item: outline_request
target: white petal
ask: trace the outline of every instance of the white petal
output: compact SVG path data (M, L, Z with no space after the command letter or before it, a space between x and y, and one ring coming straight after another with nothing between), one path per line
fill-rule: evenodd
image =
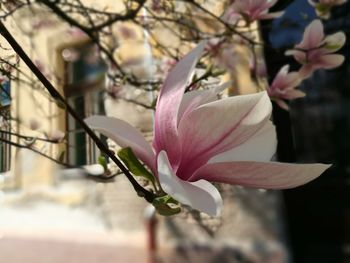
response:
M270 99L265 91L260 93L230 97L203 105L197 108L185 117L182 118L179 124L179 135L182 145L182 157L180 166L177 172L178 176L185 180L196 170L202 165L208 162L214 156L238 146L248 140L258 132L269 120L272 108Z
M190 182L184 181L178 178L174 173L169 162L167 155L165 151L161 151L158 156L158 175L160 183L164 191L178 201L183 204L188 205L197 210L215 216L220 215L223 204L221 196L217 189L210 183L204 180L199 180L195 182Z
M203 104L211 102L217 100L217 95L231 85L231 82L227 82L214 88L212 88L208 90L196 90L185 93L180 106L178 116L178 122L180 121L183 116L189 113L197 107Z
M273 19L278 18L284 15L285 11L278 11L280 12L276 12L264 14L260 16L259 15L259 19Z
M331 69L335 68L339 66L344 62L345 58L343 55L335 54L328 54L330 55L325 55L320 58L318 63L316 65L318 68Z
M327 45L326 46L325 49L329 49L329 52L335 52L339 50L339 49L343 47L346 41L346 34L345 36L344 32L338 32L336 33L335 33L326 37L323 42Z
M313 64L307 64L305 65L304 65L300 68L298 74L299 72L299 76L303 79L306 79L310 77L313 73L315 70L315 68Z
M277 145L277 141L275 128L271 121L268 121L263 128L252 137L244 143L228 151L215 156L209 160L209 163L223 162L238 161L270 161L276 150Z
M85 119L85 122L93 129L97 130L101 133L115 141L119 146L123 147L131 147L136 156L140 159L155 173L155 155L152 149L149 144L144 138L142 134L136 129L124 121L119 119L110 117L102 116L92 116Z
M308 0L308 3L312 6L314 7L316 4L313 0Z
M223 162L221 163L216 163L204 165L194 173L190 180L197 180L202 179L210 181L246 186L247 187L271 189L284 189L293 188L307 183L313 180L322 174L327 169L332 165L321 164L317 163L313 164L296 164L272 162Z

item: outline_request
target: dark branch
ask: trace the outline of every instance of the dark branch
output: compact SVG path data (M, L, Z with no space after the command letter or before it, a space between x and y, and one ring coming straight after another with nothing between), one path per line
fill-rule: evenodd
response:
M53 98L62 103L65 107L67 111L81 126L91 138L95 143L99 149L109 157L121 170L127 177L133 186L138 195L143 197L149 202L153 202L155 195L138 184L138 183L129 171L115 155L108 148L90 128L77 114L74 110L63 97L54 87L41 72L32 61L6 28L4 24L0 20L0 31L3 36L29 68L40 81L43 85L46 88Z

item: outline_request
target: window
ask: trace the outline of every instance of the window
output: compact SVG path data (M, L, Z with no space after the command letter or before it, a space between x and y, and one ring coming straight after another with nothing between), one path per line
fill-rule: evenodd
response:
M98 51L94 45L90 44L86 44L82 46L67 48L62 51L62 55L65 61L65 94L68 102L78 114L80 118L85 118L91 115L97 114L101 115L105 115L103 101L106 66L100 59L98 55ZM81 127L71 116L67 114L66 123L68 134L67 157L69 164L82 165L94 163L98 159L99 151L89 138ZM107 138L102 138L105 142Z
M10 108L11 102L10 91L11 85L10 81L5 77L0 83L0 172L7 172L10 168L11 150L11 146L7 142L11 141L10 128Z

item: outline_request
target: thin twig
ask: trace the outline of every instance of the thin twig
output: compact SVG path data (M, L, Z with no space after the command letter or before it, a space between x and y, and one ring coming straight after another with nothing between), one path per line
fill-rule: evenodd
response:
M28 141L32 141L34 140L46 142L51 143L59 143L59 141L58 140L54 140L45 138L36 137L32 136L28 136L13 132L2 130L0 128L0 133L16 136L17 137Z
M4 139L5 138L0 137L0 141L7 144L14 146L18 148L23 148L28 149L50 160L60 165L70 168L76 168L73 166L55 159L48 155L34 148L29 145L25 145L21 144L8 140Z
M149 202L153 202L155 195L151 192L141 186L135 179L129 171L123 164L109 149L100 139L86 123L80 118L72 107L68 103L64 98L54 87L50 82L41 72L28 56L22 48L13 37L2 22L0 20L0 31L3 36L12 47L14 51L15 51L48 91L52 97L63 104L68 112L81 126L95 143L99 149L109 157L122 171L126 176L130 182L133 186L138 195L145 198Z

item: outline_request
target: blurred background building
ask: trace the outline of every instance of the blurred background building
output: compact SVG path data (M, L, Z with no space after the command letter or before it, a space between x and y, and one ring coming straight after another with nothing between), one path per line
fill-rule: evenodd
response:
M147 206L143 199L138 198L122 174L109 183L98 183L86 179L86 170L62 170L57 164L27 149L17 148L5 142L35 143L35 147L47 155L76 166L92 165L97 162L100 152L79 126L58 103L50 99L38 82L26 82L18 80L3 80L0 94L1 112L3 120L0 148L1 191L0 200L0 255L10 263L25 262L45 263L70 262L147 262L152 248L150 239L157 237L157 256L161 262L261 262L265 263L304 262L347 262L349 253L349 197L347 193L349 185L349 153L347 101L347 75L348 61L341 68L330 71L319 71L301 85L309 97L291 103L290 122L289 114L277 108L274 109L274 119L279 135L278 159L285 161L337 163L335 167L320 179L306 186L283 193L217 185L224 194L225 209L222 217L214 218L192 211L186 211L172 218L155 217L158 223L153 233L152 220L145 219L144 213ZM99 57L99 50L84 33L33 7L20 10L6 25L26 51L82 118L95 114L114 116L125 120L142 131L151 141L152 137L152 110L142 105L152 103L155 94L128 86L111 84L106 77L112 69ZM267 44L266 53L268 71L272 77L282 65L291 62L278 51L272 55L269 45L281 50L300 41L304 27L316 16L306 0L280 1L276 8L288 6L285 16L273 22L262 24L262 35ZM124 66L139 76L150 79L161 59L157 49L150 50L147 33L127 23L120 23L111 29L119 46L115 54ZM234 47L237 58L236 65L229 75L236 76L232 93L239 94L255 92L257 88L250 74L248 50L244 45ZM331 19L324 24L328 33L342 29L348 34L350 5L335 9ZM65 134L64 143L52 144L22 138L13 134L53 139L59 131ZM178 44L166 30L160 27L159 36L174 45ZM98 3L118 10L120 2L104 0ZM20 60L19 69L28 75L34 77ZM115 145L106 138L100 137L113 150ZM206 1L208 5L216 6L214 1ZM349 48L348 44L343 50L346 56ZM87 0L83 3L98 4Z

